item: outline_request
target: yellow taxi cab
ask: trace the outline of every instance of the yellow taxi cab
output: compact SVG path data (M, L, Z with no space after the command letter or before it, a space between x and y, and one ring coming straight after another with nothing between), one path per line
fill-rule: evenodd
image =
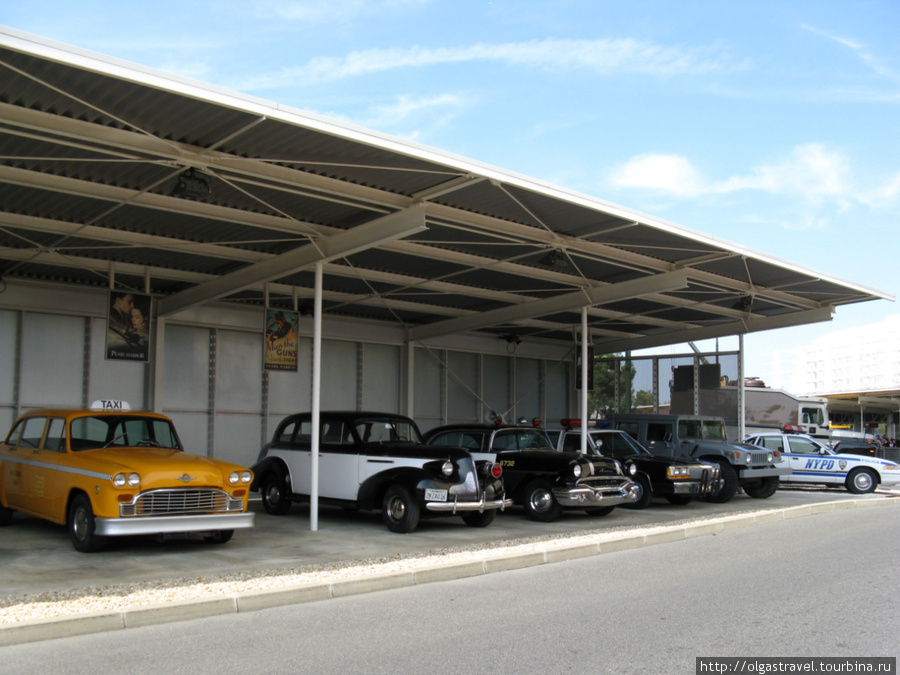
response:
M109 536L200 532L211 543L226 543L235 529L253 527L254 514L247 511L249 488L254 474L247 468L227 462L184 452L171 419L161 414L132 410L125 401L102 400L94 402L89 409L74 410L52 409L30 411L19 418L0 447L0 525L10 525L15 510L67 526L74 548L85 553L101 550Z

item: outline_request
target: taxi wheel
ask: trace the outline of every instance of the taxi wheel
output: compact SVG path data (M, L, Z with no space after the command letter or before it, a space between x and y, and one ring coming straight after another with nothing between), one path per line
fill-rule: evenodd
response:
M713 503L727 503L737 493L738 485L738 479L737 472L727 460L726 459L716 460L720 467L720 476L722 480L722 486L718 493L706 497L707 501Z
M529 519L541 522L551 522L559 518L562 512L562 508L553 495L551 486L546 480L534 480L525 487L523 504L526 515Z
M11 524L15 511L9 508L0 506L0 526L6 526Z
M652 501L653 495L651 486L649 480L645 474L640 473L636 473L633 477L634 482L639 486L638 496L636 500L629 504L623 504L623 508L636 509L643 509L648 507Z
M775 493L779 485L779 477L776 476L772 477L767 477L759 479L758 483L751 485L743 485L745 493L752 498L763 499L770 497Z
M398 533L409 533L416 529L420 516L419 505L407 489L401 485L391 485L385 493L382 504L382 519L389 530Z
M873 472L867 469L858 468L850 472L846 480L846 487L849 492L856 494L866 494L874 491L877 485L877 480Z
M235 531L233 530L219 530L206 533L203 538L206 542L214 544L223 544L229 541L232 537Z
M462 516L464 523L472 527L486 527L492 523L496 515L496 510L489 510L482 512L476 512L468 513Z
M95 533L95 520L90 500L85 494L79 494L73 500L69 508L68 517L68 527L74 548L81 552L96 552L102 550L105 544L105 538Z
M284 515L290 510L291 502L287 495L287 491L284 479L280 474L270 473L263 478L260 489L263 507L267 513L274 515Z

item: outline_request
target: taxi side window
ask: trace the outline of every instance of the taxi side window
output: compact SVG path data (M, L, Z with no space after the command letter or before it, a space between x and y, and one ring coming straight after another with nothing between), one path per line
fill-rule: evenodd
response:
M45 442L45 449L64 453L66 450L66 437L65 428L66 430L65 420L61 418L51 418L50 420Z
M23 428L21 434L18 445L22 447L39 448L41 443L46 422L46 418L42 417L32 417L24 420Z

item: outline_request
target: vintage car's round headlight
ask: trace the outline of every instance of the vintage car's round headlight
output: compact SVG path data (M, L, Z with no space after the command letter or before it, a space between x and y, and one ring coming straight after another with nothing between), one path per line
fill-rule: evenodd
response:
M626 463L626 469L628 474L632 476L634 476L637 472L637 467L635 463L630 461Z
M130 473L127 478L127 482L129 486L134 487L138 486L140 483L141 478L140 478L139 474L135 473Z
M114 486L119 487L124 487L127 483L127 478L125 474L119 473L114 476L112 480Z
M230 484L235 485L233 484L237 484L240 480L240 474L236 471L230 474L228 479Z
M248 470L244 470L246 471L241 472L241 482L244 483L250 483L252 480L252 472Z
M579 463L575 463L572 467L572 474L575 479L580 479L583 473L582 467Z
M454 465L450 460L446 460L443 464L441 468L441 473L447 477L451 476L454 470Z

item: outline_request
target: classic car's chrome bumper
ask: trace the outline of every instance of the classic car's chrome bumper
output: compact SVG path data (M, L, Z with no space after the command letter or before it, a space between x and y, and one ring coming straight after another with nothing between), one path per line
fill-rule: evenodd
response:
M633 503L637 498L640 488L635 482L624 480L617 484L611 484L606 481L598 483L580 483L571 488L554 488L553 493L559 504L565 507L588 507L596 505L611 506Z
M428 511L455 514L459 512L465 512L493 510L503 510L514 503L511 499L506 499L487 501L483 497L478 501L460 501L456 500L443 502L431 501L426 502L425 506Z
M136 517L126 518L95 518L95 533L104 536L117 536L172 533L241 529L253 527L255 514L251 512L233 513L191 515Z

